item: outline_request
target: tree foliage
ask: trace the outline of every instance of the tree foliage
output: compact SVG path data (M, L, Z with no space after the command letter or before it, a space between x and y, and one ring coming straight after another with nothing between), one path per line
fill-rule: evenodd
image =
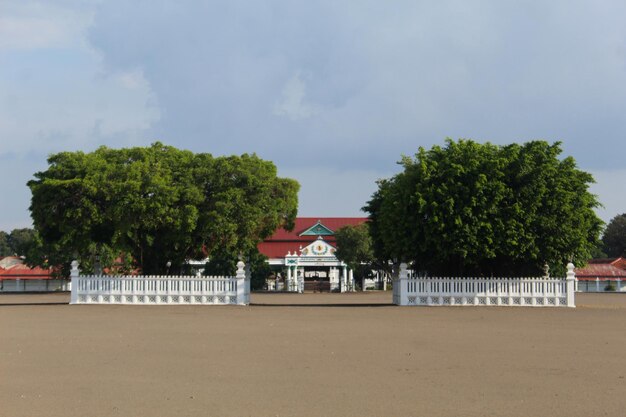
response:
M36 234L34 230L29 228L17 228L19 229L14 229L9 233L0 230L0 257L17 255L18 256L25 256L31 252L31 250L36 243Z
M356 278L361 278L367 275L368 271L372 269L372 264L375 259L368 223L364 223L354 226L349 225L342 227L335 231L335 236L337 243L337 250L335 254L338 259L344 262L354 271Z
M607 256L612 257L626 256L626 213L615 216L608 224L604 232L602 239L602 246Z
M167 261L171 263L173 272L188 259L201 259L217 250L233 253L248 252L278 227L292 228L297 210L297 194L299 186L295 180L277 177L276 166L253 155L217 157L204 153L193 153L156 143L151 146L120 149L101 147L92 153L62 152L48 157L48 170L34 174L36 179L27 183L33 192L30 209L34 223L43 243L45 257L53 264L66 264L72 257L79 257L84 266L98 255L104 267L121 253L128 253L145 274L165 273Z
M218 250L214 252L205 266L204 275L211 276L231 276L235 274L238 260L242 258L250 272L251 290L259 290L264 288L266 280L272 272L270 267L267 261L267 257L259 252L257 247L245 254L236 255L232 252Z
M9 239L8 241L9 234L3 231L0 231L0 258L3 257L9 256L15 254L9 244Z
M591 175L578 169L572 157L560 158L561 150L560 143L551 144L541 141L501 146L488 143L480 144L470 140L448 141L445 147L435 146L428 150L421 147L414 158L404 157L400 163L405 170L390 179L379 181L379 187L364 209L369 213L374 250L379 259L414 262L415 269L429 274L480 275L504 274L509 275L539 274L544 263L548 263L554 272L561 272L570 259L582 264L586 261L597 242L602 223L593 210L600 204L588 190L589 184L594 182Z
M8 241L9 245L17 256L26 256L34 244L36 238L34 229L29 228L21 228L12 230L8 237Z

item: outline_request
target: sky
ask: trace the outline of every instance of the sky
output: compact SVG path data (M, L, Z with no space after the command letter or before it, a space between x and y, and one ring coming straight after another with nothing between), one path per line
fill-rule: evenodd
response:
M605 221L626 211L624 158L626 130L626 1L497 1L334 1L55 0L0 0L0 231L30 226L28 180L47 167L46 157L60 151L91 151L102 145L113 147L146 146L158 140L174 147L219 155L254 153L277 164L280 176L294 178L301 183L299 216L365 216L360 210L377 187L375 180L395 175L401 155L412 155L420 148L443 144L446 137L504 144L540 139L563 142L563 156L574 156L580 168L593 174L597 182L591 188L604 206L597 213Z

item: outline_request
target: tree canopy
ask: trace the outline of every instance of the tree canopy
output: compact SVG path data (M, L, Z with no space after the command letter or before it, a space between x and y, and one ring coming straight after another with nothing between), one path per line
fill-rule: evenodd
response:
M0 230L0 257L16 255L19 256L25 256L30 253L32 248L35 244L36 234L34 230L29 228L17 228L19 229L14 229L9 233Z
M335 254L338 259L346 263L354 272L357 278L363 278L372 267L371 264L375 261L372 245L372 239L370 235L368 223L363 223L355 226L350 225L342 227L335 231L335 236L337 244L337 250Z
M251 280L251 290L260 290L264 288L266 279L272 272L270 267L267 262L268 258L259 252L256 247L248 252L237 255L231 252L218 250L213 252L211 257L205 266L204 271L204 275L213 276L231 276L236 272L237 264L240 255L250 272Z
M550 144L542 140L504 146L465 140L455 141L448 139L445 147L435 146L428 150L421 148L414 157L403 157L400 163L404 170L392 178L379 181L379 187L364 208L369 215L375 253L379 259L413 262L416 270L429 274L480 275L504 274L509 275L539 274L545 262L555 272L561 272L569 259L579 263L585 263L597 243L602 223L593 210L600 204L587 189L594 181L591 175L578 169L572 157L558 158L562 151L559 143Z
M44 248L44 256L52 264L66 263L75 256L86 266L98 255L102 264L110 263L121 253L129 254L144 274L165 273L167 261L171 263L171 271L188 259L202 259L217 249L234 253L247 253L279 227L292 228L297 211L298 183L291 179L277 177L277 170L273 163L251 155L216 157L206 153L194 153L157 143L151 146L117 149L102 147L91 153L75 152L61 152L48 157L48 170L34 174L36 178L28 183L32 193L31 214Z
M602 246L607 256L612 257L626 256L626 213L615 216L610 222L609 222L604 232L602 239Z
M9 243L9 234L3 231L0 231L0 257L2 257L9 256L14 254L14 252Z

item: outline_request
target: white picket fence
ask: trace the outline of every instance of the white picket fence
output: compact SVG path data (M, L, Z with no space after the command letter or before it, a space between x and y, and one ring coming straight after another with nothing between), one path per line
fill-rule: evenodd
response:
M80 276L78 270L78 264L75 260L72 264L72 285L70 304L117 304L166 305L182 304L225 305L248 305L250 301L250 280L244 269L244 263L240 261L237 265L237 274L233 277L177 276Z
M575 307L575 284L574 265L570 263L568 267L567 279L545 278L472 278L410 277L406 268L406 263L401 265L399 273L393 283L393 303L397 305L456 306L521 306L544 307Z

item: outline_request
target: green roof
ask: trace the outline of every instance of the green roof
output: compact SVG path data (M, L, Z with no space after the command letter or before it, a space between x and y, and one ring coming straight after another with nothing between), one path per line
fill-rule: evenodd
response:
M334 232L325 226L319 220L316 224L309 228L304 231L305 232L300 233L300 236L329 236L334 235Z

